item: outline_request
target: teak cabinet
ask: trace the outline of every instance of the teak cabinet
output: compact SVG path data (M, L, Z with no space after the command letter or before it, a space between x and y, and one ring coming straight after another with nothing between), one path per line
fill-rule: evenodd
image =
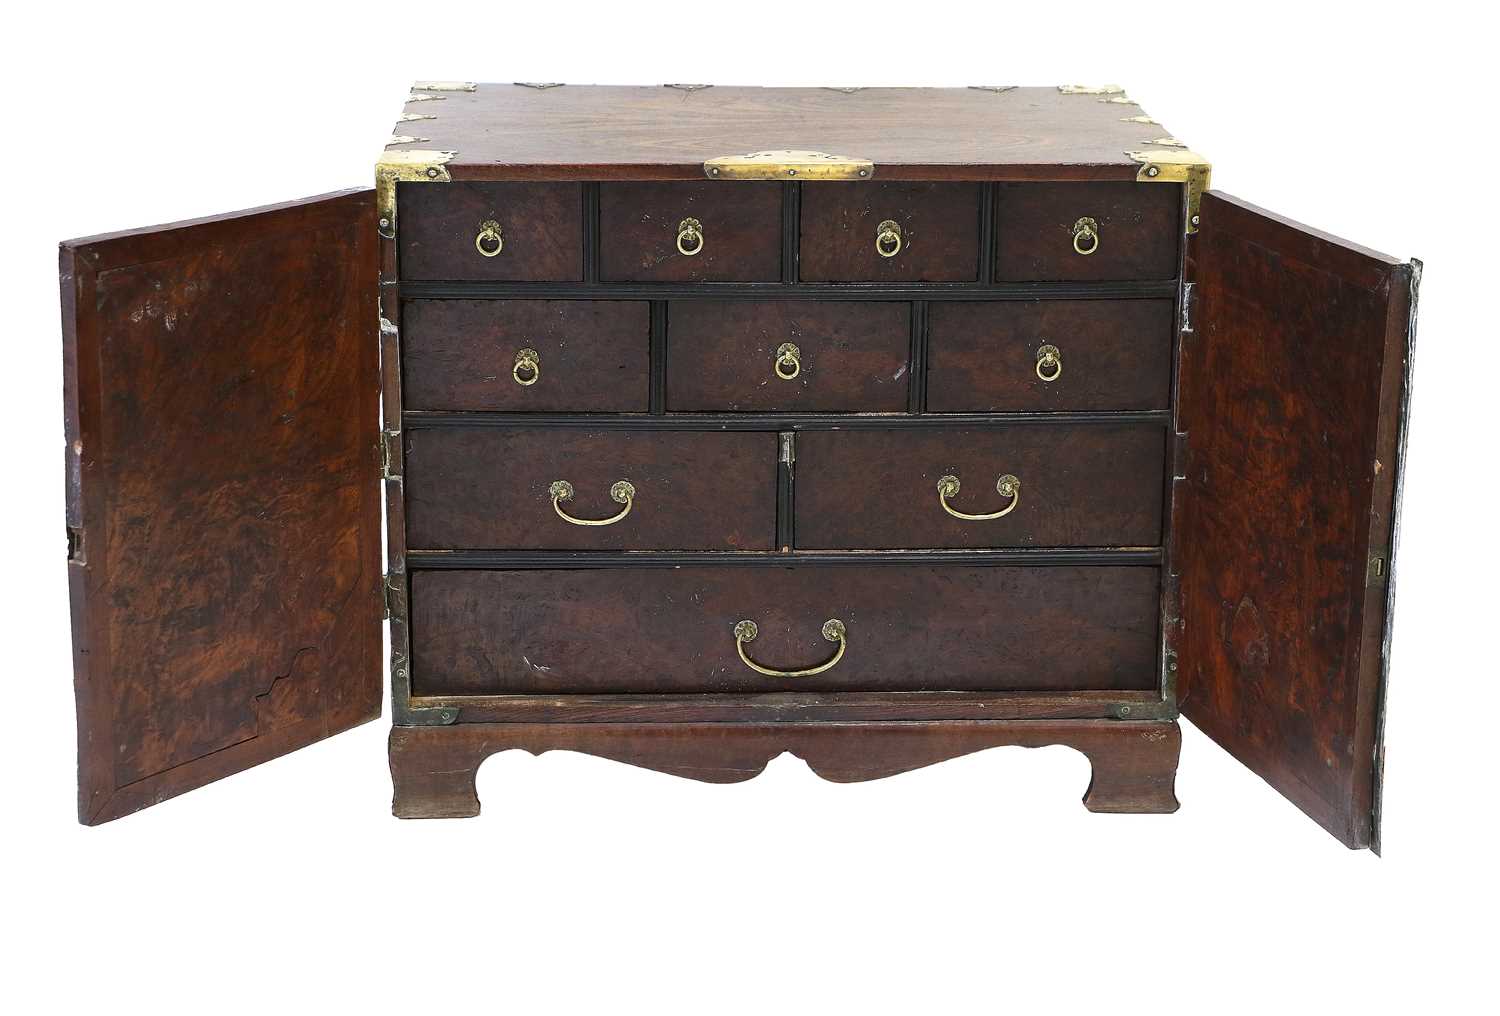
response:
M743 781L786 750L832 781L886 776L992 746L1067 744L1091 758L1093 811L1173 812L1179 710L1344 843L1378 848L1381 720L1415 292L1420 270L1207 190L1209 168L1116 88L776 89L676 86L636 88L418 82L368 190L61 245L67 401L67 512L79 727L81 821L106 822L381 715L382 616L390 617L395 814L408 818L476 815L475 768L495 751L571 749L708 781Z

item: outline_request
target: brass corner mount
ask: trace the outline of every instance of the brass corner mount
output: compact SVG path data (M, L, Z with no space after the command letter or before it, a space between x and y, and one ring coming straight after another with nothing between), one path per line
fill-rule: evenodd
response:
M1188 235L1198 232L1202 194L1208 189L1211 173L1211 164L1205 157L1184 148L1155 148L1126 152L1127 157L1140 164L1136 179L1140 182L1161 182L1185 184L1187 189L1187 215L1185 231Z
M456 151L412 150L385 150L376 166L376 199L379 233L388 238L394 238L396 229L396 183L401 182L451 182L451 176L445 165L458 156Z

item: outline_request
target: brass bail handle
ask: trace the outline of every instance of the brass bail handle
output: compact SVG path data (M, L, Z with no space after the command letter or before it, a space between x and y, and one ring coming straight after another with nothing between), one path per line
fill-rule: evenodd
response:
M841 660L847 648L846 627L841 620L834 618L826 621L820 630L824 639L838 645L835 653L826 661L810 668L794 670L779 670L765 667L753 661L746 652L745 646L758 636L758 627L753 620L741 620L733 628L738 654L743 663L758 674L771 677L794 678L809 677L828 671Z
M611 486L609 493L612 500L625 506L616 515L603 519L582 519L571 516L565 512L561 506L561 502L571 500L575 492L573 486L567 480L558 480L550 483L549 490L553 507L557 515L565 521L573 525L593 527L612 525L624 519L632 510L636 489L628 480L619 480Z
M680 221L676 243L677 249L683 256L695 256L703 250L704 240L703 228L701 222L695 218L688 217Z
M494 257L500 254L504 247L503 234L500 224L494 220L486 220L481 223L480 230L475 239L475 246L479 253L486 257Z
M512 375L516 383L523 386L532 386L539 380L539 355L536 350L529 348L524 348L516 351Z
M796 345L790 342L781 344L776 351L776 359L774 365L774 371L780 379L789 381L795 379L800 373L801 366L800 355L800 348Z
M893 220L883 220L877 227L877 233L875 241L875 248L880 257L891 258L897 255L902 249L904 242L904 234L901 226Z
M1077 254L1086 256L1091 255L1099 249L1100 239L1098 223L1091 217L1080 217L1072 227L1072 236L1073 248Z
M1060 351L1055 345L1045 344L1038 348L1036 355L1036 363L1035 370L1038 377L1045 382L1052 382L1057 380L1062 372L1062 367Z
M958 477L950 474L940 478L937 483L937 488L940 504L944 511L955 518L968 521L980 521L1000 518L1012 512L1019 504L1020 481L1013 474L1002 474L996 482L996 490L1000 495L1011 499L1009 504L997 512L982 514L970 514L958 511L948 503L949 499L957 495L962 487Z

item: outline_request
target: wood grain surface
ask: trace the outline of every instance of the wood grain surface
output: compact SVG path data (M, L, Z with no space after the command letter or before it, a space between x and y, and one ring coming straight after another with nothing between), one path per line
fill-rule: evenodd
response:
M978 280L980 187L976 184L958 183L808 183L802 187L800 231L800 278L806 282L972 282ZM881 224L889 219L900 227L902 242L896 255L887 258L877 252L875 241Z
M1007 183L996 187L996 281L1105 281L1171 279L1178 275L1180 247L1182 187L1171 183ZM1073 228L1081 217L1091 217L1097 222L1098 246L1093 254L1081 255L1074 250Z
M578 183L530 182L526 183L490 183L400 184L397 198L400 211L398 241L401 276L408 279L480 281L575 282L583 280L582 229L583 206L582 187ZM475 246L483 223L492 220L501 226L503 245L499 254L486 258Z
M695 183L613 183L600 186L599 259L602 282L773 282L781 280L781 240L782 186L778 183L742 183L729 185L704 181ZM676 245L682 221L691 217L700 221L702 238L701 252L689 256L681 253Z

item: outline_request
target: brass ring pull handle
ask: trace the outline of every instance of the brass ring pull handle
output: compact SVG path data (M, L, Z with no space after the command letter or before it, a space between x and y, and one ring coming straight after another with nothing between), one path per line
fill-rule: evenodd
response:
M1099 248L1100 240L1098 223L1092 217L1080 217L1072 227L1073 248L1077 254L1086 256L1095 253Z
M679 229L676 242L677 249L683 256L695 256L703 250L704 244L703 228L701 222L694 218L685 218L679 224Z
M741 620L733 627L737 651L743 663L758 674L771 677L797 678L813 676L829 670L841 660L847 648L845 623L837 619L830 619L824 623L821 632L825 640L836 643L838 648L831 658L816 666L798 670L777 670L761 666L749 658L744 647L758 636L758 627L753 620Z
M532 386L539 380L539 355L536 350L529 348L524 348L516 352L512 374L516 383L523 386Z
M1002 496L1011 498L1010 503L1000 511L983 514L970 514L958 511L948 503L948 499L957 495L961 488L960 480L954 475L945 475L938 480L937 487L940 505L950 515L961 520L976 521L997 519L1010 513L1018 506L1020 482L1013 474L1003 474L997 480L996 489Z
M1038 377L1045 382L1052 382L1057 380L1062 372L1062 366L1059 349L1055 346L1050 344L1044 344L1037 349L1035 370Z
M892 220L883 220L877 227L877 233L875 241L875 249L880 256L886 258L894 257L901 251L904 241L902 228L898 223Z
M487 220L481 223L480 230L475 239L475 246L479 253L486 257L494 257L500 254L503 249L504 244L501 226L496 220Z
M549 491L556 514L565 521L573 525L593 527L612 525L624 519L631 511L636 491L633 485L627 480L619 480L611 486L609 493L612 500L625 506L620 512L609 518L592 520L573 517L564 512L560 503L572 499L574 495L574 487L567 480L557 480L550 485Z
M800 355L800 349L794 343L783 343L776 351L776 359L774 365L774 370L778 378L789 381L795 379L800 373L801 366Z

